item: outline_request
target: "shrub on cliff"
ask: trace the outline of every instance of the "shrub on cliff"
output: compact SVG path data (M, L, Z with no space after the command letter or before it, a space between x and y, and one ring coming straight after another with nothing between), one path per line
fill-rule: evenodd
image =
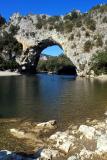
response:
M0 27L2 27L6 22L5 18L0 15Z
M8 34L7 32L3 32L3 36L0 36L0 51L2 52L4 49L6 52L6 54L8 54L11 60L11 58L13 53L15 53L16 56L21 54L22 52L22 48L23 50L22 44L17 41L16 38L14 38L12 34Z
M92 30L93 32L96 28L96 23L92 18L88 17L86 17L85 22L86 25L88 29Z
M93 13L97 11L101 13L103 13L107 11L107 4L102 4L104 5L97 5L90 10L89 13Z
M79 19L76 23L76 27L80 28L82 25L82 21L80 20Z
M98 47L102 47L103 45L103 41L101 36L99 35L96 40L96 46Z
M41 21L38 21L37 25L36 23L36 28L38 29L42 29L42 25L43 25Z
M47 21L48 24L52 25L56 24L54 23L60 20L60 16L51 16L53 17L49 17Z
M75 10L72 11L72 12L64 16L64 19L65 21L70 20L72 21L75 20L80 17L80 14Z
M107 23L107 17L106 15L103 19L103 23Z
M64 28L66 32L72 32L72 30L74 26L78 27L78 28L82 26L82 18L81 20L82 17L80 13L78 11L74 10L72 12L64 16Z
M55 23L54 29L55 28L57 32L63 32L64 30L64 26L63 21L59 21L56 25Z
M66 21L64 24L64 31L67 32L72 32L73 26L74 26L72 22L70 21Z
M74 34L71 34L68 39L70 41L74 40Z
M19 64L14 60L8 60L10 61L3 60L1 64L0 62L0 70L8 70L8 69L12 71L13 71L19 68Z
M87 30L85 34L86 37L90 37L90 34Z
M10 32L14 37L15 33L16 35L19 29L20 29L19 26L15 26L11 24L9 30Z
M107 49L106 51L102 51L97 53L94 55L93 56L91 60L91 69L94 70L97 75L102 74L100 73L107 74Z
M93 45L91 41L89 40L85 42L84 47L84 52L90 52L91 48L92 50Z

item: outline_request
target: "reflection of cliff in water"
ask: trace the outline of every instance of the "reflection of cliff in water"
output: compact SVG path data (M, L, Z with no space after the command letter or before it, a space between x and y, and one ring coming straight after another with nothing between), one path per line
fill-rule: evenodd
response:
M77 67L73 66L67 65L69 66L64 66L56 72L58 73L56 74L63 75L72 75L77 76L76 69L76 68Z
M92 80L88 79L82 79L77 78L76 80L72 79L72 76L57 75L39 74L35 74L37 75L30 76L8 77L1 77L0 80L0 117L5 118L14 118L12 117L18 118L16 117L23 118L30 118L35 120L36 121L46 121L51 119L55 119L57 120L64 126L65 122L68 125L69 122L80 122L86 120L87 117L97 119L102 117L107 109L107 82L103 83L101 83L97 80L93 79Z

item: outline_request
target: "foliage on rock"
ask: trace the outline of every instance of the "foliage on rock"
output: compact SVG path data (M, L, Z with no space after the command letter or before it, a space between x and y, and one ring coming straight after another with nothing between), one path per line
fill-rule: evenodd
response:
M92 68L97 75L98 75L102 73L105 74L107 74L107 49L106 51L102 51L97 53L98 54L93 55L92 59L91 60L91 70Z
M73 66L73 65L69 58L68 59L65 55L61 54L60 56L56 57L49 57L48 60L43 61L45 60L40 60L37 68L38 71L49 71L56 72L64 66Z
M85 42L84 47L84 52L90 52L91 48L92 50L93 45L91 41L89 40Z
M12 69L12 70L17 68L18 66L17 62L15 60L16 57L20 55L21 55L23 47L22 48L22 44L19 43L13 36L13 35L6 32L3 32L1 36L0 34L0 68L1 70Z
M2 27L6 22L5 18L0 15L0 27Z

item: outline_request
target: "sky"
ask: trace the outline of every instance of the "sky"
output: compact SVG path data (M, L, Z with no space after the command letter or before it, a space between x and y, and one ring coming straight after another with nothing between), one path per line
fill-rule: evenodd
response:
M64 53L63 52L63 51L59 46L55 45L56 46L52 46L47 48L42 51L42 54L52 55L53 56L57 56Z
M30 13L35 14L41 14L58 15L63 15L73 10L74 9L81 10L81 12L86 12L94 6L98 4L106 3L107 5L107 0L1 0L0 5L0 14L8 20L11 15L16 12L18 12L23 15L26 15ZM58 49L58 54L59 52L58 46L55 50L55 47L52 47L53 55ZM61 52L62 54L62 49Z
M15 12L19 12L23 15L25 15L29 13L40 14L58 15L62 15L67 13L71 11L73 9L77 9L83 11L81 12L85 12L87 11L94 6L98 4L105 3L107 3L107 0L1 0L0 5L0 13L7 19Z

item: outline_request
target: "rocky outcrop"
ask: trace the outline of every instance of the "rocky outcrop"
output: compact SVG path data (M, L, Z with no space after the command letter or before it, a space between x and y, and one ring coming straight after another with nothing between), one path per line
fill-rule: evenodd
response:
M91 10L87 13L83 14L78 11L73 11L70 13L64 16L53 16L53 17L46 15L34 15L22 16L18 13L15 13L10 19L10 21L5 30L10 33L10 32L14 33L14 37L23 45L23 52L21 56L16 57L16 61L22 66L21 70L24 72L25 71L30 71L35 72L35 69L39 60L40 55L43 49L53 45L57 45L63 49L65 54L69 57L75 66L76 66L78 75L79 75L83 76L87 74L91 74L90 69L90 63L92 56L92 55L101 50L106 48L107 44L107 20L106 22L107 16L107 5L99 6L97 6ZM16 31L15 29L16 26Z
M27 145L31 144L32 140L34 143L32 144L36 147L32 155L28 155L29 158L37 160L48 160L46 159L53 160L85 160L89 159L96 160L94 159L101 160L99 159L106 160L107 158L107 119L101 121L95 120L89 120L89 119L83 124L79 125L75 125L73 124L66 129L68 130L62 131L55 131L56 129L56 121L51 121L42 123L26 122L21 123L17 129L10 129L10 133L17 138L23 140L28 139L27 144ZM23 154L5 151L0 151L0 156L8 156L13 157L17 156L22 157L26 159L25 156L27 154Z

